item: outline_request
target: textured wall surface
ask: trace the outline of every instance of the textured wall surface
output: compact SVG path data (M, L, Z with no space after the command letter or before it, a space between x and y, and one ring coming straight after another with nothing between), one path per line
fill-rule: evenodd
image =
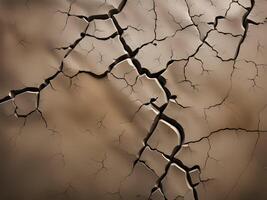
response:
M263 200L267 198L267 0L0 0L0 200L121 200Z

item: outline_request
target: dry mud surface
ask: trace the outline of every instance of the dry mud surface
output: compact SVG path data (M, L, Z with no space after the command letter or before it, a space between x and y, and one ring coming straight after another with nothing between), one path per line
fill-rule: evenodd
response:
M267 200L267 17L267 0L0 0L0 183L0 200L142 200Z

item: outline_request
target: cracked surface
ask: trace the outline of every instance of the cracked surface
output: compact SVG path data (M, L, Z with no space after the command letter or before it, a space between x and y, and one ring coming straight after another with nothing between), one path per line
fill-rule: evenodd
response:
M0 39L1 43L0 76L0 198L12 200L29 199L35 200L86 199L115 200L119 199L132 200L136 199L163 200L265 200L267 196L267 161L266 157L267 135L266 49L267 15L267 2L263 0L165 0L58 0L54 1L20 0L0 0Z

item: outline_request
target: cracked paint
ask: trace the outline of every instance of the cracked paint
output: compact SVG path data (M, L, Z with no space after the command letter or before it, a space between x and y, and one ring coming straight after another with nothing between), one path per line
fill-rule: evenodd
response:
M190 200L217 200L266 199L267 172L266 145L267 119L266 96L266 44L267 3L263 0L198 0L170 0L166 1L154 0L58 0L54 1L20 0L1 0L0 5L1 44L0 79L0 184L0 198L13 200L24 199L56 199L92 199L109 200L113 199Z

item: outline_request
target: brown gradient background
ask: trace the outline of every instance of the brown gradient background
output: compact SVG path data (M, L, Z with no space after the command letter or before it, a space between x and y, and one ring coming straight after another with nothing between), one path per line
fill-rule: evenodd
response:
M156 79L151 79L144 75L139 75L131 60L127 59L117 64L105 78L97 79L84 73L73 76L80 70L90 71L98 74L104 72L113 61L126 53L118 37L101 40L86 36L68 56L64 57L69 49L59 48L68 46L75 42L86 28L88 22L77 17L67 16L65 12L86 16L104 14L119 5L120 0L78 0L74 1L60 0L0 0L0 99L8 95L10 91L27 87L37 87L58 70L62 61L65 69L40 92L40 106L36 109L37 93L26 92L0 104L0 200L65 200L148 199L152 188L156 185L157 180L164 172L168 161L160 152L170 155L173 149L181 140L178 130L161 120L148 142L149 146L159 151L153 151L146 147L138 163L132 168L146 136L158 112L149 102L151 98L156 98L155 105L160 106L168 103L164 113L181 124L185 132L182 149L174 156L190 168L198 164L200 170L190 173L200 200L267 200L267 87L267 44L266 33L267 1L257 0L247 18L251 20L245 38L242 22L244 16L253 1L242 0L237 3L229 1L183 0L156 1L148 0L142 1L128 0L122 11L115 16L122 28L126 28L122 36L131 48L135 49L147 43L136 56L141 65L151 72L158 72L166 67L169 60L177 60L168 66L162 75L166 80L166 86L172 94L177 96L176 100L168 100ZM187 182L185 171L173 163L161 184L167 199L194 199L191 186ZM111 19L90 21L87 33L99 38L108 37L117 30ZM214 22L217 16L227 16L218 21L217 28L209 33L205 44L201 45L208 31L215 27L209 22ZM165 199L158 189L149 197L153 199ZM238 45L243 36L244 40L236 57ZM200 46L198 53L188 59ZM155 29L155 12L158 16Z

